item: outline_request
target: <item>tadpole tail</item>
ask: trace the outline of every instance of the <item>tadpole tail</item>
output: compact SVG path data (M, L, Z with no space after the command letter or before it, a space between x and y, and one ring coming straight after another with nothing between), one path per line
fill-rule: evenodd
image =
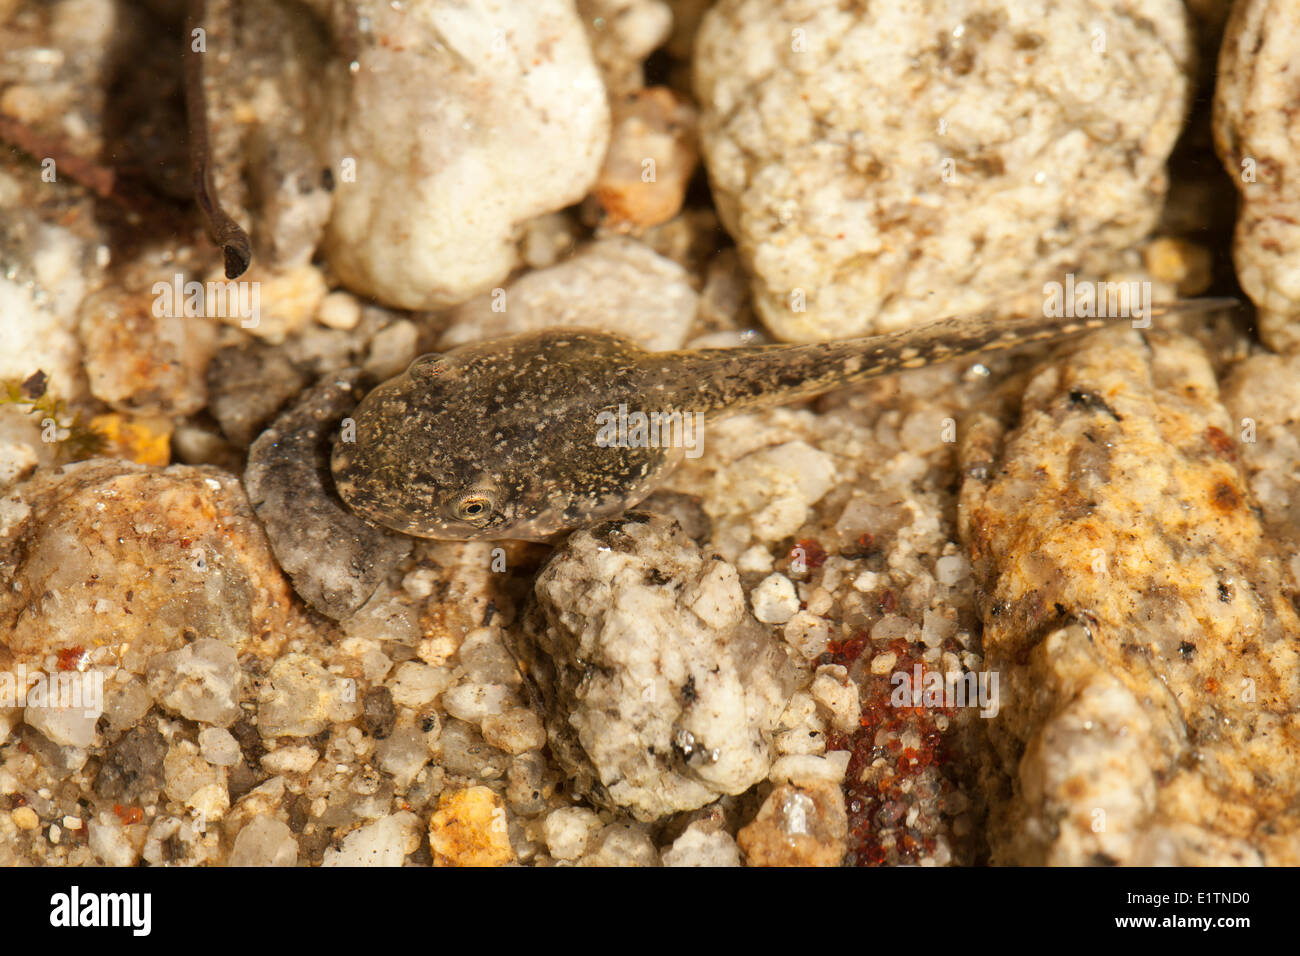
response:
M212 182L212 164L202 57L207 54L194 51L195 30L202 29L206 18L206 0L188 0L186 22L184 77L192 181L195 199L204 217L209 237L223 250L226 279L236 279L248 269L252 255L249 236L221 205Z
M982 353L1071 336L1121 323L1139 329L1148 327L1154 317L1183 312L1222 311L1241 304L1233 298L1201 298L1152 305L1147 315L1124 317L1025 316L1009 318L993 311L949 318L921 327L869 337L806 345L772 345L675 353L672 360L682 364L679 380L685 383L675 397L676 408L717 417L785 403L879 376ZM708 387L693 388L692 382L708 382Z

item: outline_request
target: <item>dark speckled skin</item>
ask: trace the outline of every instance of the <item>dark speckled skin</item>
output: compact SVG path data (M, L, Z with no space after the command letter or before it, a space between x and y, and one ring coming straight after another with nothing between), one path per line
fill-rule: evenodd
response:
M1064 336L1124 319L1035 319L1012 321L983 315L947 320L917 330L833 343L650 353L617 336L588 330L556 330L498 339L416 359L406 372L373 390L355 410L356 441L336 443L331 464L340 497L356 512L386 527L416 536L443 539L547 539L562 531L617 515L649 494L682 457L681 447L603 447L597 443L598 413L626 404L629 411L703 413L707 420L795 400L872 377L984 351ZM480 504L482 513L466 518L466 502Z

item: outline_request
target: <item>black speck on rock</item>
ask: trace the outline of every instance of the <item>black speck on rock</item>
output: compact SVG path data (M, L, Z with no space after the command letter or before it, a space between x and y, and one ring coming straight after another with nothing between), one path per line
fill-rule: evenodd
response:
M1069 400L1072 406L1092 411L1101 411L1108 415L1116 422L1122 421L1122 417L1103 399L1094 393L1086 390L1076 388L1069 391Z

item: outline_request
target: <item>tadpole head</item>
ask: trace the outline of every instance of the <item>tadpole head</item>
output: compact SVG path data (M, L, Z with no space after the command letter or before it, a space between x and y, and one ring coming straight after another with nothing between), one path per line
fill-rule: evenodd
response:
M331 463L336 487L345 504L361 516L390 529L421 537L452 540L495 539L546 540L565 530L617 513L646 494L668 463L669 449L608 447L601 444L601 411L628 391L637 352L617 337L580 330L552 330L490 340L415 359L404 373L373 390L356 408L350 434L346 422L334 449Z
M349 420L345 418L330 459L336 489L346 505L359 515L390 529L421 537L456 540L490 537L509 515L480 444L468 440L464 408L455 403L458 385L441 355L417 358L405 372L376 388L363 399Z

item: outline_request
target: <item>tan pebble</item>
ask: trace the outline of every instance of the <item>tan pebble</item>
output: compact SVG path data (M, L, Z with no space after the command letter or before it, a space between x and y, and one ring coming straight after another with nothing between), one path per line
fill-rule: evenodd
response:
M356 327L360 319L361 311L359 301L347 292L334 291L325 296L317 310L315 317L317 322L330 328L340 330L350 330Z
M897 662L897 654L893 652L886 652L874 656L871 661L870 668L872 674L877 675L881 675L888 674L893 669Z
M435 866L502 866L514 861L515 855L509 841L505 807L500 797L487 787L477 786L445 793L429 822L429 839Z
M24 806L17 808L11 812L11 818L14 824L20 829L29 831L37 829L40 825L40 821L36 813L29 807Z
M150 416L136 417L120 413L109 413L92 417L90 424L106 441L101 453L106 457L123 458L143 465L164 466L170 464L172 427L170 419Z
M750 866L839 866L847 849L848 825L842 790L838 783L824 782L795 786L787 783L776 787L767 798L754 821L739 831L737 841Z
M1194 296L1206 291L1212 280L1212 259L1208 249L1184 239L1169 237L1159 237L1147 244L1143 251L1143 262L1156 280L1176 284L1179 296Z
M514 708L501 714L490 714L485 717L480 728L485 741L491 745L513 755L539 749L546 744L546 733L541 721L532 711L522 708Z
M592 192L607 216L607 225L628 230L633 230L666 222L679 212L698 158L692 136L696 116L692 107L667 88L655 87L641 90L613 104L614 131L601 175Z

